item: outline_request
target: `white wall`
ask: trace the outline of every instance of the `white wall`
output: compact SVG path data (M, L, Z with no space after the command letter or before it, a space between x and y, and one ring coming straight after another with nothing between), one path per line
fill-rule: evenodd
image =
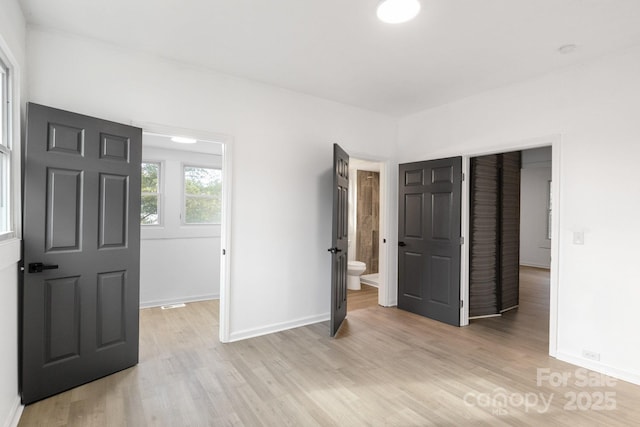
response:
M34 29L28 36L30 96L35 102L122 122L154 123L226 134L233 137L231 261L231 340L312 322L328 319L330 304L330 239L331 229L332 143L338 142L349 152L369 153L380 158L393 158L395 151L397 122L385 116L324 100L188 66L97 42Z
M559 170L560 176L559 235L553 237L559 239L558 325L557 357L640 383L640 343L637 332L638 319L633 304L640 300L640 273L636 267L640 256L640 228L637 224L640 207L640 187L637 183L637 166L640 150L640 48L634 48L581 66L573 67L533 80L485 93L405 118L399 124L399 150L401 162L464 154L471 154L512 149L515 142L555 134L561 134ZM581 246L572 244L572 231L585 231L585 244ZM600 353L600 362L589 361L581 355L585 349Z
M539 149L525 150L522 153L520 220L520 264L523 265L550 269L551 259L551 241L547 238L548 234L547 215L549 183L552 177L551 160L551 147L544 147Z
M161 163L161 195L162 205L160 225L142 226L141 235L140 296L140 306L148 307L218 298L220 294L220 225L183 225L181 220L183 197L183 185L182 174L184 165L222 168L222 156L188 151L163 149L145 145L146 136L143 136L143 161L152 161Z
M17 422L21 409L18 393L18 298L17 263L20 258L20 243L17 238L10 241L0 242L0 425L7 426ZM17 78L22 87L20 92L24 93L25 53L25 44L26 24L17 0L0 0L0 45L15 60L21 74ZM14 165L20 165L20 127L18 124L14 151ZM14 202L18 204L20 199L19 176L19 170L15 170ZM15 224L17 231L22 227L17 218ZM15 215L19 218L19 211L15 210Z

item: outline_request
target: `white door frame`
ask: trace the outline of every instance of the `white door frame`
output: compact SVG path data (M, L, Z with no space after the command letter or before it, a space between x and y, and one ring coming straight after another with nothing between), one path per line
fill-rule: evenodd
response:
M223 185L222 192L221 247L221 253L211 255L220 257L220 271L219 338L221 342L229 342L230 328L230 288L231 278L230 274L231 252L231 213L232 159L232 152L233 138L229 135L207 131L191 129L146 122L132 123L132 125L142 128L144 132L165 135L183 136L200 140L221 143L223 155L222 177Z
M550 281L549 355L556 357L557 351L557 336L559 273L559 260L560 188L560 167L562 139L560 134L518 141L509 142L505 144L487 149L482 149L475 151L469 151L463 154L463 170L466 177L470 176L470 158L487 155L550 146L552 147L552 201L553 211L551 228L552 228ZM460 315L460 322L461 326L469 325L469 247L470 236L469 223L470 215L469 186L470 180L466 178L462 184L462 215L461 230L464 241L461 256L461 287L460 294L464 302Z

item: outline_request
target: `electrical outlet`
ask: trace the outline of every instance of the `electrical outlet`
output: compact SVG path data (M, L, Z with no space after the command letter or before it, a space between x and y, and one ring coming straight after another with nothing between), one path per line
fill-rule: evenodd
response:
M576 245L584 245L584 232L580 231L578 231L573 233L573 244Z
M595 361L600 361L600 354L596 352L588 350L583 350L582 352L582 356L586 359L592 360Z

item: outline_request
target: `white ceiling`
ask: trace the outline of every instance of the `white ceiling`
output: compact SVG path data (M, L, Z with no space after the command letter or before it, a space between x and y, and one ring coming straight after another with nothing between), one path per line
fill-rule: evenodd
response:
M375 17L376 0L20 0L28 22L33 25L91 37L235 75L396 116L402 116L493 88L520 81L640 43L640 0L422 0L422 12L414 21L398 25L382 24ZM561 55L556 50L564 44L575 44L579 47L573 54Z

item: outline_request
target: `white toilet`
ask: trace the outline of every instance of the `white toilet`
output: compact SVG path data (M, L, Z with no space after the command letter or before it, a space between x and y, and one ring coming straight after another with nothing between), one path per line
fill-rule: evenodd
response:
M366 269L366 265L364 262L356 261L348 261L347 276L347 288L350 290L361 290L360 277Z

